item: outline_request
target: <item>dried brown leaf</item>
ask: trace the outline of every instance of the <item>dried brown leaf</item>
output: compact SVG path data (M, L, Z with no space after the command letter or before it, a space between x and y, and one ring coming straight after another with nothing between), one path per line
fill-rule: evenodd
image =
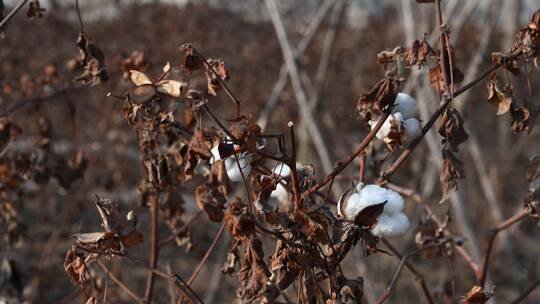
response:
M379 116L384 111L390 111L394 103L399 91L399 81L389 77L386 77L381 80L367 93L362 95L359 99L357 105L357 110L362 120L368 122Z
M512 103L513 103L513 99L511 95L507 90L501 90L497 85L496 81L493 77L487 84L488 90L488 102L498 107L497 108L497 115L501 115L509 111Z

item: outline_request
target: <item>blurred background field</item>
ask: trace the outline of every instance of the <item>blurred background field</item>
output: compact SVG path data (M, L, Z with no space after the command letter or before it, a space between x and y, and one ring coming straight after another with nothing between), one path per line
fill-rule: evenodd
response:
M96 195L116 200L127 208L140 208L137 189L141 174L136 136L122 117L122 102L106 97L107 92L123 93L131 86L123 77L122 61L135 51L143 52L150 67L147 74L157 76L166 61L178 66L182 59L180 45L189 41L208 57L224 59L230 75L229 88L242 100L244 112L265 123L268 133L287 133L287 121L299 123L299 161L320 167L321 159L302 122L290 83L277 99L271 98L274 85L279 78L283 57L264 2L254 0L162 1L80 0L85 32L98 44L105 54L110 79L106 84L64 92L37 107L32 98L45 95L71 81L75 74L66 68L66 62L77 54L75 43L79 30L74 0L41 1L46 10L42 19L27 19L24 10L12 20L0 38L0 112L24 100L31 100L10 116L23 131L7 153L32 153L40 139L38 120L44 117L50 121L50 146L56 153L69 158L81 149L89 162L82 178L66 189L53 180L42 186L30 180L22 184L20 199L14 201L23 229L21 242L0 244L0 259L13 260L20 278L19 290L24 300L33 303L79 303L83 298L70 298L76 291L63 270L64 254L71 245L70 234L100 229L93 202ZM314 112L332 161L346 157L369 131L357 120L356 105L357 98L382 77L383 73L376 56L380 51L411 43L436 29L434 7L411 0L335 0L344 4L332 6L298 63L308 80L305 88L309 98L317 99ZM459 181L459 189L447 203L440 205L439 171L441 163L439 134L433 129L392 181L396 184L416 190L442 218L450 210L452 231L466 239L464 246L477 258L485 246L484 237L489 228L512 215L521 208L529 186L526 177L527 161L540 150L540 129L534 128L530 134L512 134L510 115L496 116L496 108L487 102L487 90L484 82L456 100L454 105L463 113L470 139L463 144L459 156L465 166L465 179ZM532 13L540 7L540 0L443 0L443 9L456 51L456 64L469 80L489 66L492 51L510 49L519 28L528 23ZM496 296L489 303L508 303L539 277L540 235L537 225L529 220L505 232L495 245L489 282L495 286ZM459 255L426 259L420 256L411 259L440 303L447 303L451 275L457 283L457 294L462 295L473 285L473 274ZM373 303L388 285L399 260L381 253L366 258L354 250L342 265L348 277L363 276L365 303ZM219 242L207 265L192 286L206 303L230 303L235 295L236 277L220 273L231 241L227 236ZM204 214L189 227L193 246L190 251L171 243L161 249L160 263L169 265L179 275L187 277L204 254L219 226L209 222ZM292 44L298 45L325 0L279 0L278 5ZM440 99L430 87L426 72L412 72L404 90L418 100L420 118L426 121ZM513 82L517 95L538 105L540 94L540 72L534 68ZM414 276L405 271L388 303L422 303ZM147 271L132 266L129 261L114 261L111 270L134 290L143 290ZM26 79L42 77L48 64L57 67L58 78L48 89L22 94ZM234 112L224 94L210 101L221 119L233 118ZM186 221L199 211L193 199L193 188L188 184L183 192ZM414 228L406 236L391 241L403 252L415 250ZM405 209L415 227L423 210L412 200L407 200ZM0 269L0 303L15 291ZM167 284L158 282L155 303L167 303L169 299ZM357 173L356 165L347 169L339 183L342 188L349 186ZM110 303L130 303L130 299L117 289L111 289ZM524 303L540 303L540 289L532 293ZM135 250L134 255L145 257L148 245L146 241ZM379 156L384 146L380 142L371 148L372 156ZM370 170L376 157L368 159L367 179L378 176ZM147 230L148 212L141 212L142 232ZM17 1L4 1L6 14ZM171 234L164 225L159 234L165 238ZM532 83L529 94L526 78ZM265 252L271 255L273 248L268 247ZM315 172L320 179L324 172Z

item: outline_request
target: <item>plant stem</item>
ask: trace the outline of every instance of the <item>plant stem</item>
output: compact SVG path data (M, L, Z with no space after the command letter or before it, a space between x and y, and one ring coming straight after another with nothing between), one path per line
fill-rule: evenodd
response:
M0 21L0 29L1 31L12 18L28 1L29 0L21 0L14 8L5 18Z

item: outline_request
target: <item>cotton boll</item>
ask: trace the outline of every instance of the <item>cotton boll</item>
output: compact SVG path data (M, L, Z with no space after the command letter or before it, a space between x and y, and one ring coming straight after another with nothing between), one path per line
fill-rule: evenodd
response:
M273 170L273 173L280 175L282 177L286 177L290 175L290 170L289 166L283 163L279 163Z
M398 112L402 113L403 117L405 119L414 117L416 112L416 102L414 98L413 98L409 95L405 93L398 93L394 106L393 112Z
M252 154L245 154L238 156L231 156L225 160L225 166L229 180L233 182L239 182L243 181L242 174L246 179L251 172L252 168L250 163L252 158ZM242 173L238 167L239 162ZM238 157L238 163L236 162Z
M404 213L399 212L391 215L384 213L379 217L378 222L374 228L372 229L372 233L379 236L390 237L404 234L410 226L410 221Z
M419 135L420 135L421 131L421 126L419 121L415 118L408 118L410 119L406 119L404 123L405 127L406 135L406 139L407 141L411 141Z
M386 202L383 212L388 215L392 215L398 213L403 210L404 204L403 198L397 193L391 190L372 184L363 186L363 184L359 184L356 189L356 192L351 194L344 203L346 208L341 209L341 199L338 203L338 211L340 215L352 221L364 208Z
M390 134L392 126L392 121L403 122L403 117L402 113L397 112L390 115L383 124L379 130L376 134L376 137L382 140ZM368 122L373 130L379 119Z

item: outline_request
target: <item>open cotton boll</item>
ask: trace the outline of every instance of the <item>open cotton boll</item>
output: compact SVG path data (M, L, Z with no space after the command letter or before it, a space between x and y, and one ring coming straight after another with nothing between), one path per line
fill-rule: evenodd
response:
M410 226L410 221L404 213L399 212L391 215L384 213L380 216L376 225L371 231L375 235L387 237L395 236L404 234Z
M393 112L397 113L398 112L402 113L403 117L405 119L414 117L416 113L416 102L414 98L413 98L409 95L405 93L398 93L394 106Z
M382 126L376 134L376 137L382 140L390 134L392 125L392 121L404 122L403 121L403 116L401 113L397 112L392 114L391 114L388 119L384 122ZM371 129L373 129L377 123L379 118L377 119L369 122Z
M408 141L410 141L417 137L421 132L421 126L419 121L415 118L410 118L405 120L404 125L405 125L406 139Z
M250 163L252 158L252 154L243 154L245 155L234 156L234 155L226 159L225 160L225 166L229 180L233 182L238 182L243 181L242 174L246 179L251 172L252 168ZM238 168L238 164L240 164L240 168ZM239 162L237 164L237 157ZM242 172L239 171L241 167Z
M341 207L342 202L341 199L338 203L338 213L342 216L352 221L364 208L386 202L383 211L384 214L391 215L399 213L403 210L404 204L403 198L397 193L391 190L372 184L367 185L359 184L357 187L357 192L351 194L344 203L345 208Z

